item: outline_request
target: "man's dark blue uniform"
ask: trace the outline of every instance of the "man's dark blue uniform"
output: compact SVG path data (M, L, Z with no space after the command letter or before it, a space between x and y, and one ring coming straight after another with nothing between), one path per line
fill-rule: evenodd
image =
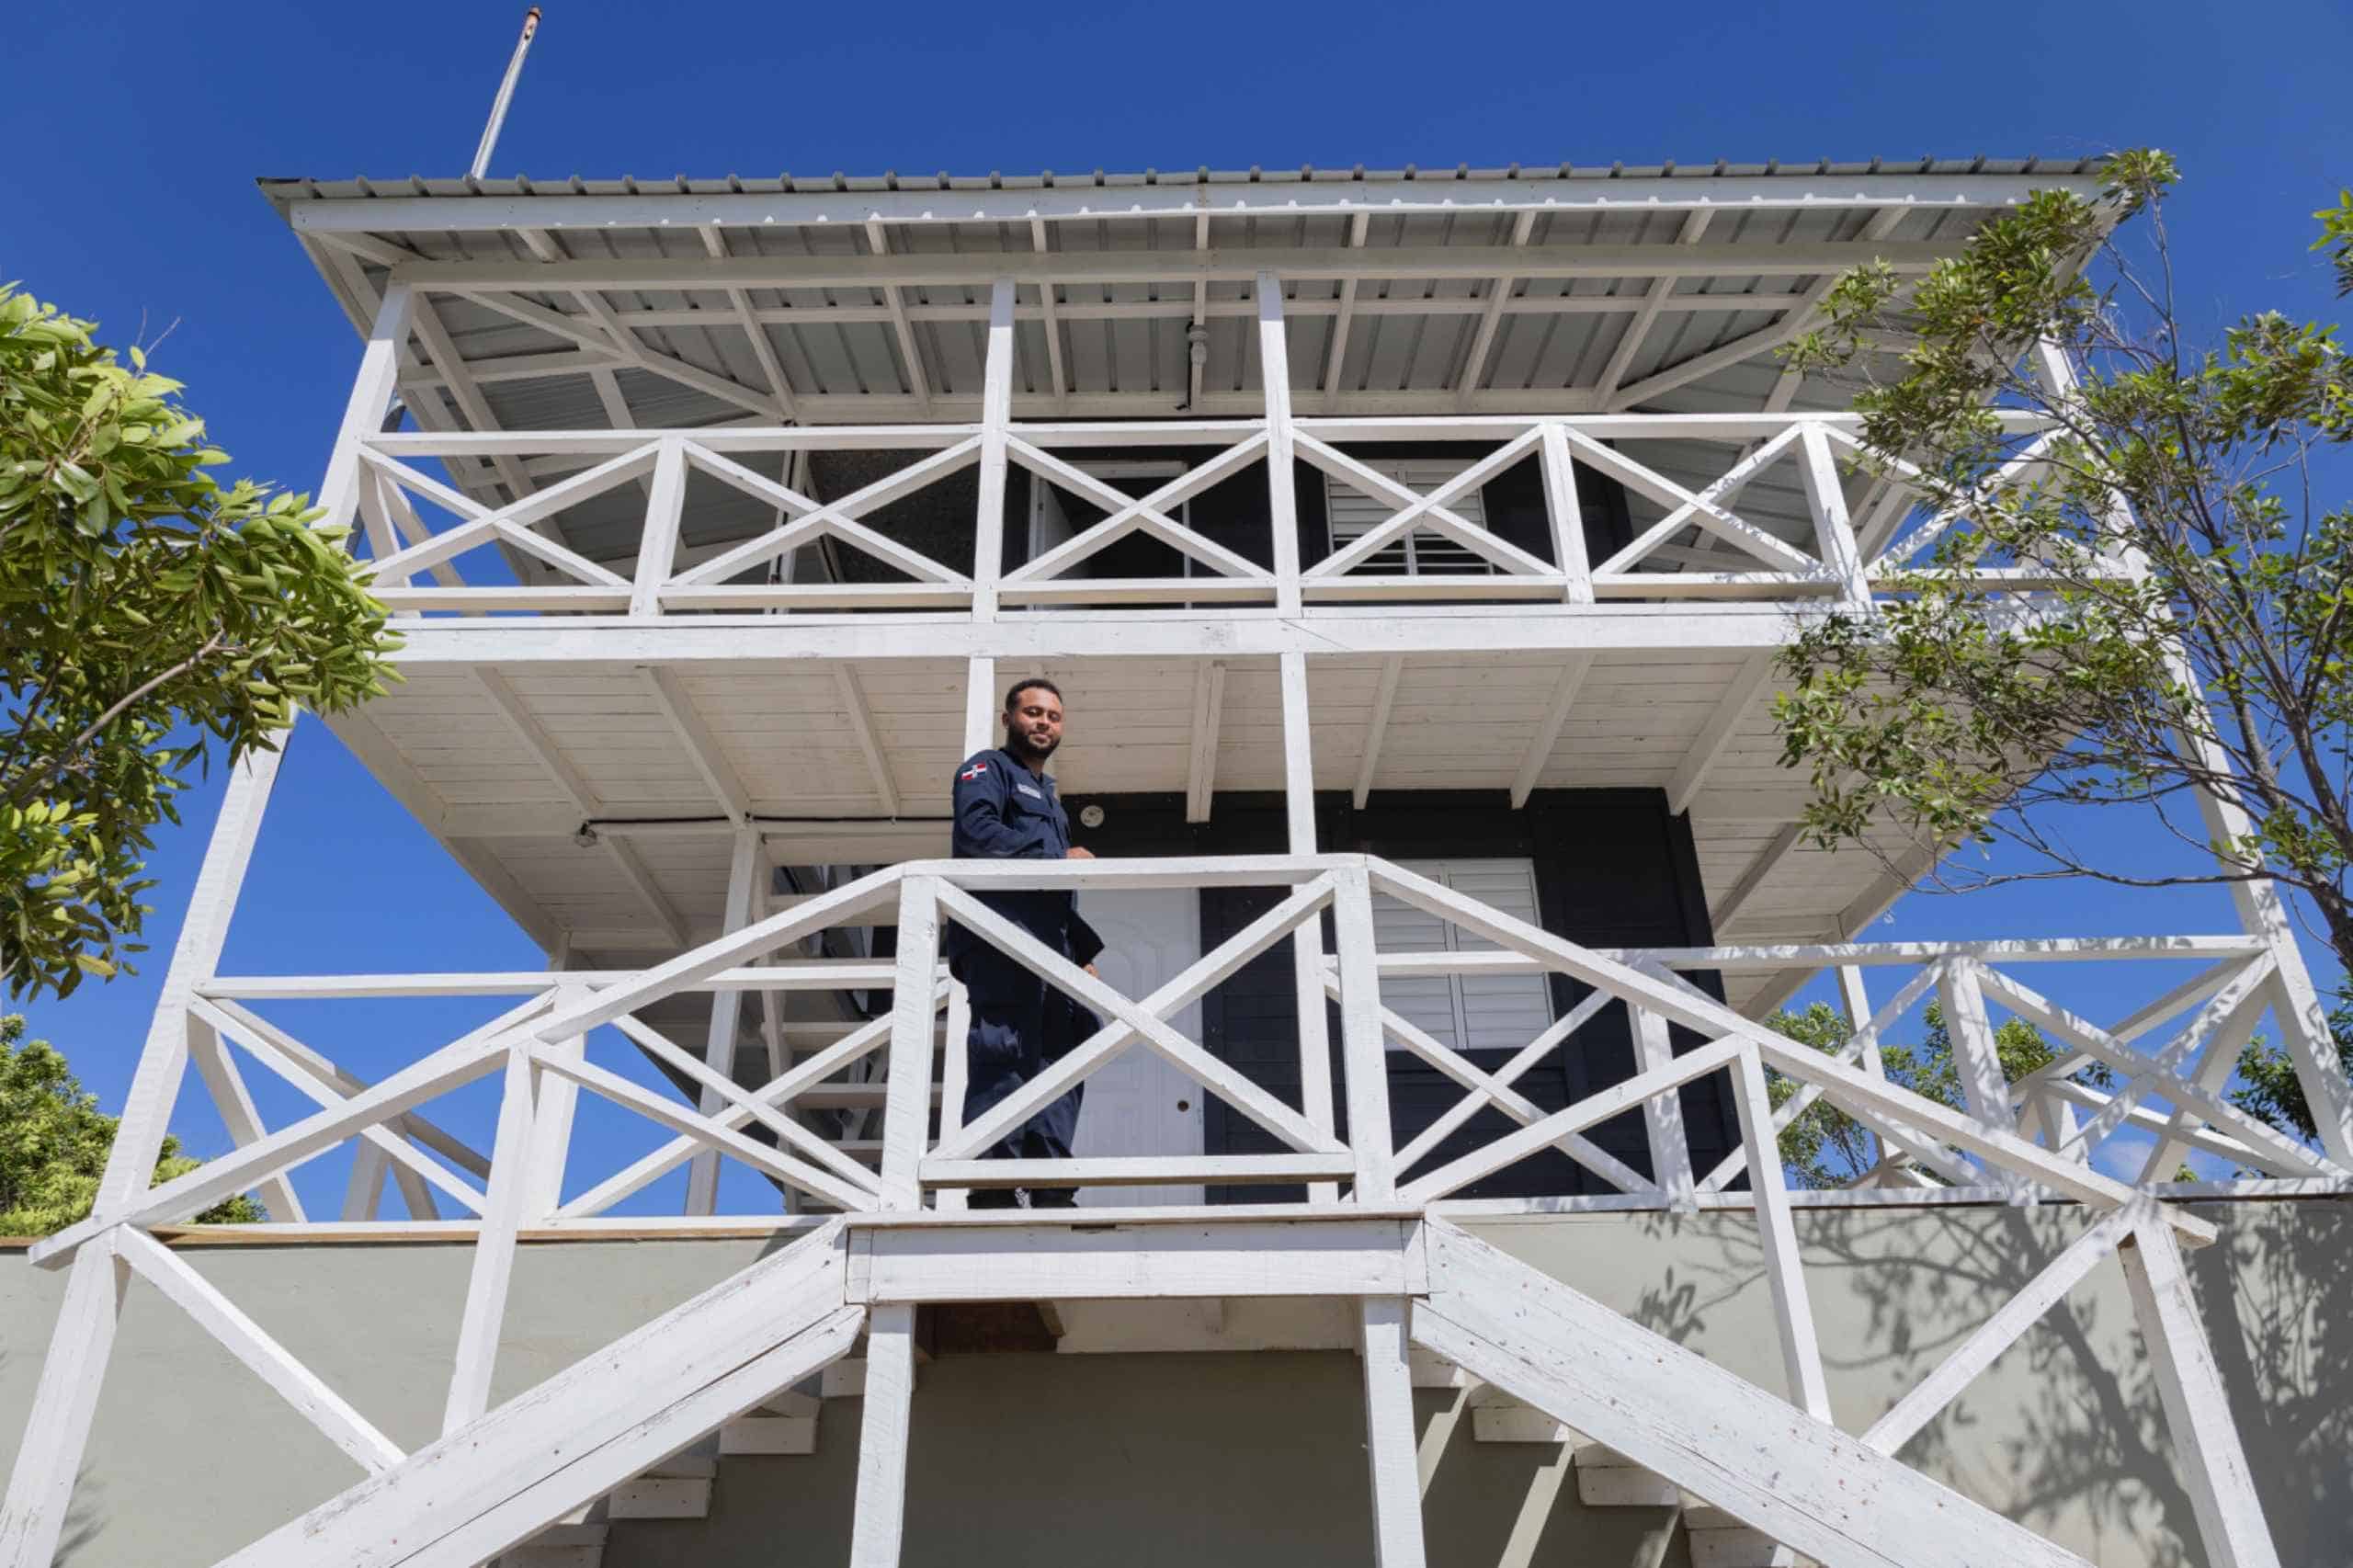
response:
M1016 960L957 926L946 933L950 971L966 986L972 1016L968 1044L969 1075L962 1116L967 1126L1098 1028L1095 1017ZM1063 860L1071 846L1069 824L1050 777L1032 772L1006 749L993 748L968 758L956 771L952 853L959 858ZM1073 893L1062 890L980 893L977 900L1008 918L1049 948L1083 965L1092 962L1104 944L1075 911ZM1072 1153L1082 1090L1075 1086L987 1151L988 1157L1067 1158ZM1070 1189L1031 1189L1032 1204L1065 1205L1075 1196Z

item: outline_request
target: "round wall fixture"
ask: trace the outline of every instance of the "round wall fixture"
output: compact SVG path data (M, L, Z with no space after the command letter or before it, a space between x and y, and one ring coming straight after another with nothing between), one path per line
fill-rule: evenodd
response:
M1106 813L1102 805L1090 803L1083 807L1079 813L1079 820L1082 825L1090 829L1100 827L1106 819Z

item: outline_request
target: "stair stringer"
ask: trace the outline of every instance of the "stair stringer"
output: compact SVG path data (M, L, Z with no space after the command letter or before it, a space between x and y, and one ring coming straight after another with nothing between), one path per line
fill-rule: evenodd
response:
M1431 1291L1414 1303L1413 1341L1828 1568L2091 1568L2086 1561L1920 1473L1440 1219L1424 1221Z
M847 1353L863 1327L866 1309L845 1302L847 1242L838 1220L722 1282L228 1557L216 1568L476 1568Z

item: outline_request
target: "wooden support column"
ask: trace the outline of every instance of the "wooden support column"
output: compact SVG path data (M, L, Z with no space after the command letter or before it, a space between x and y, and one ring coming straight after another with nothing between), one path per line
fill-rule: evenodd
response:
M2228 1396L2191 1290L2173 1227L2159 1214L2144 1220L2119 1252L2151 1366L2154 1371L2175 1451L2179 1458L2210 1568L2279 1568L2279 1560L2231 1411Z
M901 883L892 1017L882 1134L881 1208L909 1211L921 1207L920 1165L928 1138L934 1006L938 948L938 889L934 878L910 876Z
M1383 1204L1395 1199L1393 1136L1377 964L1377 950L1368 876L1360 863L1332 871L1346 1084L1349 1111L1349 1143L1355 1157L1354 1198L1360 1203Z
M1682 1212L1696 1209L1696 1184L1678 1085L1643 1101L1643 1117L1654 1179L1670 1207ZM1626 1005L1631 1014L1638 1070L1646 1074L1673 1066L1674 1058L1667 1019L1630 1001Z
M868 1315L865 1384L850 1561L851 1568L899 1568L904 1533L907 1458L915 1374L915 1307L904 1302L872 1306Z
M527 1195L524 1207L527 1224L545 1224L559 1210L580 1085L560 1073L540 1073L536 1085ZM545 1054L577 1062L585 1059L585 1035L574 1035L546 1043ZM552 1011L561 1014L585 1001L590 988L575 983L559 983L552 992ZM570 962L568 949L561 948L551 960L551 968L560 970Z
M1946 967L1938 990L1966 1108L1971 1115L2005 1132L2015 1133L2018 1130L2007 1083L2000 1064L1995 1031L1984 996L1978 966L1973 959L1956 958ZM2016 1175L2005 1167L1989 1165L1986 1172L1991 1184L2015 1193L2025 1190Z
M751 923L756 876L764 862L757 828L747 822L735 828L723 919L723 934L732 935ZM733 1082L744 997L736 991L723 990L713 992L704 1062L721 1078ZM689 1215L709 1215L715 1212L721 1152L707 1145L697 1152L690 1165L688 1190L684 1211ZM725 1108L725 1102L715 1089L706 1085L700 1097L700 1111L708 1118Z
M2353 1169L2353 1086L2337 1060L2328 1013L2305 965L2294 924L2276 883L2255 879L2230 882L2230 892L2245 930L2266 940L2277 967L2272 983L2275 1015L2313 1113L2323 1152L2336 1165ZM2240 801L2203 788L2193 791L2212 842L2241 843L2252 833L2252 822ZM2075 396L2078 379L2075 366L2059 347L2045 339L2032 354L2033 373L2056 402ZM2178 736L2179 744L2212 775L2230 777L2231 764L2215 744L2187 733ZM2177 649L2172 656L2173 676L2188 689L2204 689L2185 654Z
M1409 1301L1404 1298L1365 1298L1358 1302L1367 1429L1367 1450L1374 1518L1375 1565L1379 1568L1422 1568L1426 1559L1408 1335Z
M1003 573L1004 529L1014 360L1015 284L1010 278L1000 278L993 284L983 387L983 422L978 474L972 613L977 621L995 620L998 611L998 584Z
M943 1144L961 1128L961 1115L969 1081L970 999L962 984L950 983L946 1015L941 1071L942 1095L938 1116L939 1135ZM995 687L997 663L993 658L972 658L968 664L963 755L969 756L990 747L995 740L998 703ZM938 1195L938 1207L960 1210L968 1205L967 1188L942 1189Z
M1256 282L1262 384L1267 436L1267 460L1278 610L1284 615L1301 615L1303 604L1295 489L1291 393L1280 284L1273 270L1259 271Z
M1323 971L1324 955L1320 924L1312 920L1300 926L1292 936L1303 1114L1319 1133L1331 1135L1336 1126ZM1288 653L1278 655L1281 694L1289 850L1294 854L1315 854L1317 849L1306 662L1304 653ZM1318 1202L1337 1199L1336 1183L1310 1183L1310 1198Z
M481 1220L441 1428L444 1437L485 1413L512 1274L517 1240L530 1192L534 1080L538 1074L525 1038L519 1037L508 1052L486 1202Z
M1573 460L1564 426L1554 421L1541 426L1540 454L1546 500L1558 568L1567 578L1564 599L1571 604L1592 604L1596 600Z
M675 572L688 476L684 437L665 436L659 443L634 574L629 614L631 620L658 618L660 591Z
M1840 601L1848 609L1868 610L1873 603L1864 563L1827 437L1820 424L1809 423L1802 432L1801 472L1816 534L1817 551L1825 567L1840 581Z
M1834 1418L1792 1220L1766 1077L1756 1054L1745 1051L1733 1064L1735 1107L1755 1205L1764 1268L1776 1312L1790 1402L1826 1424Z

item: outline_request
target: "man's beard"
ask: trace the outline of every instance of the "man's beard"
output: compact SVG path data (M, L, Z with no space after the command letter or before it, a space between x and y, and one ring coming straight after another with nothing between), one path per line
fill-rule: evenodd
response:
M1025 733L1019 736L1019 748L1023 756L1041 762L1050 758L1059 749L1060 737L1040 744L1033 736Z

